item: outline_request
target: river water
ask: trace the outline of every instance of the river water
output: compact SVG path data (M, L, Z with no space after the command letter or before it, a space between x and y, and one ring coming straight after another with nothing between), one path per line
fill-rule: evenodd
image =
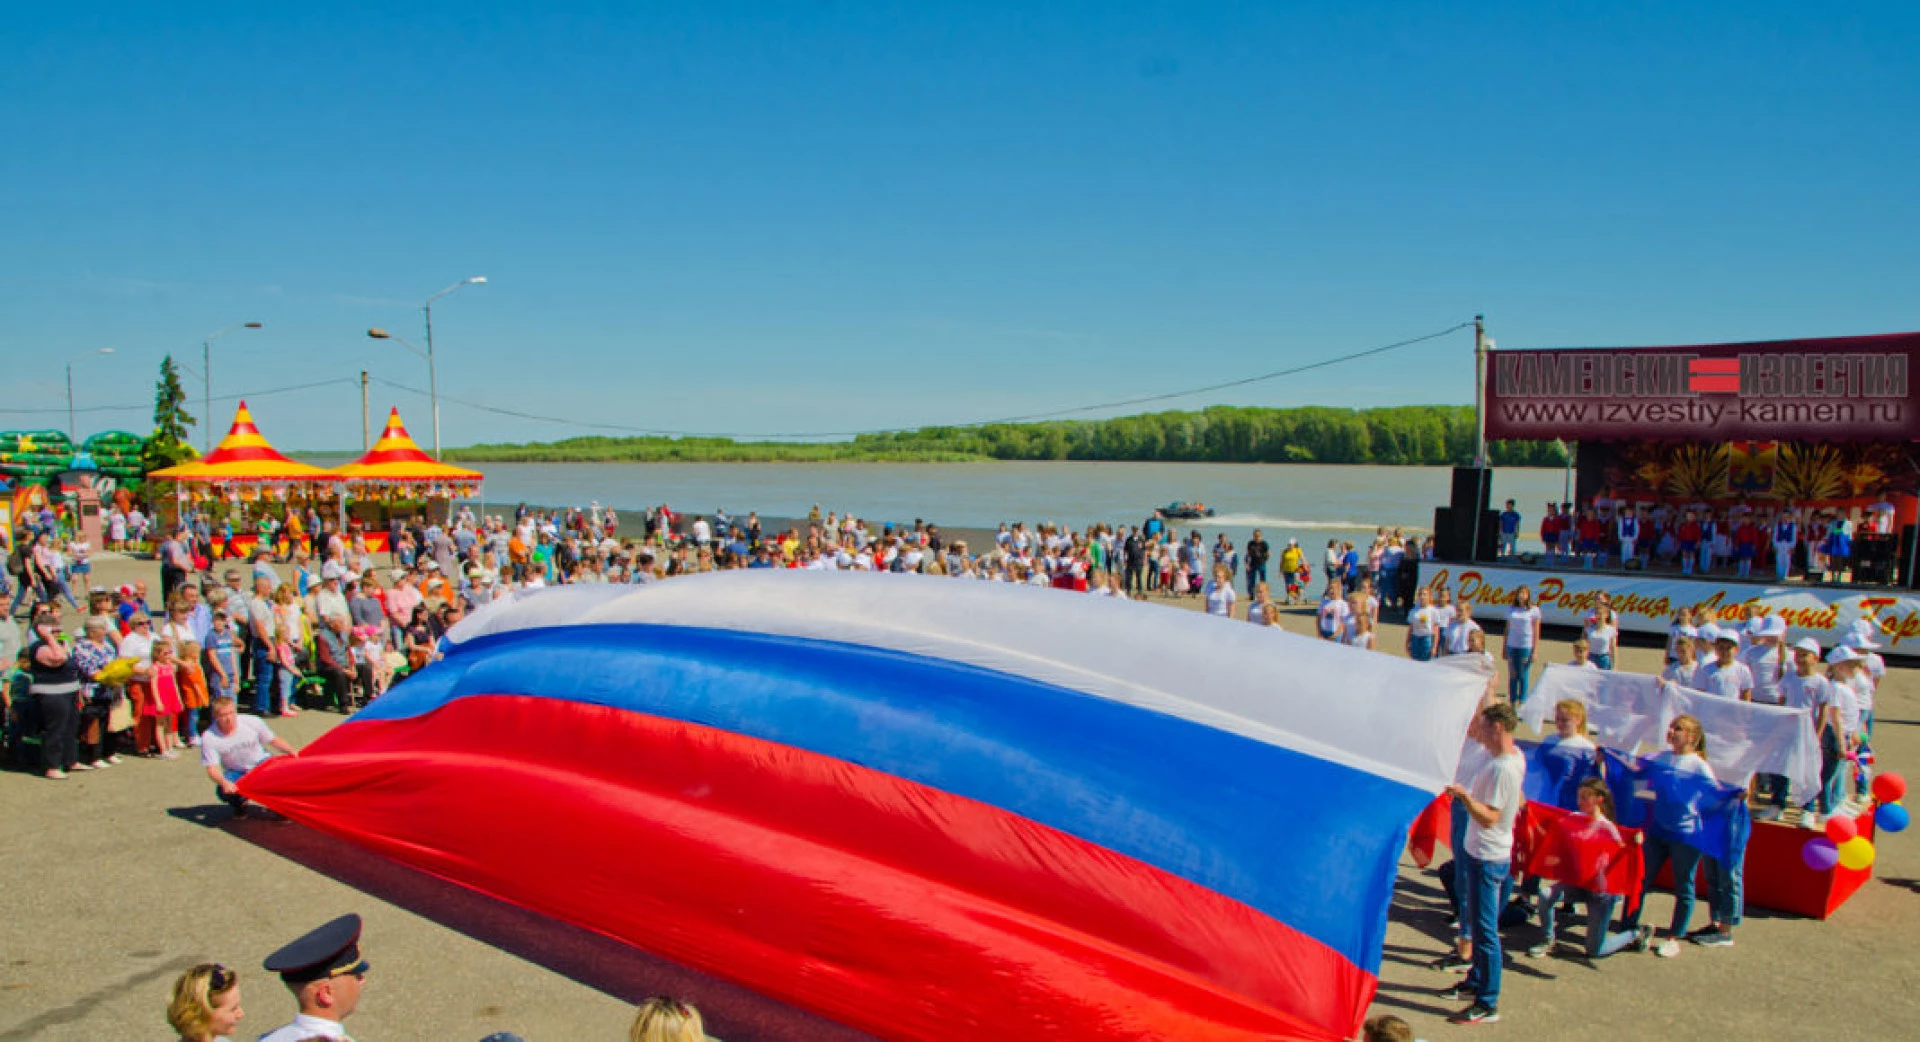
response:
M1257 527L1277 546L1292 536L1304 547L1323 546L1328 539L1368 537L1380 525L1424 532L1432 526L1433 510L1449 498L1450 469L1376 466L1055 462L996 463L787 463L483 464L485 501L492 510L521 503L582 507L594 501L629 512L664 503L683 513L708 513L721 508L738 517L753 509L771 517L804 517L813 505L880 523L925 520L950 528L991 528L1001 522L1058 523L1079 528L1096 521L1136 525L1154 509L1177 499L1207 503L1218 512L1215 518L1180 525L1200 529L1209 541L1221 530L1240 546ZM1517 499L1528 530L1536 529L1543 503L1562 498L1565 477L1561 470L1507 469L1495 473L1494 500Z

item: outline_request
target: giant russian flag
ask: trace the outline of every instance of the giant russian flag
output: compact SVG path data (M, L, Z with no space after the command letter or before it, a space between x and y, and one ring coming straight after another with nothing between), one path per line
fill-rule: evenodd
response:
M1412 819L1452 777L1466 724L1487 681L1476 669L1400 659L1189 612L1046 589L928 577L783 571L726 572L642 586L565 587L492 606L454 629L447 655L311 745L299 758L271 760L240 783L246 795L293 818L463 885L635 945L882 1037L900 1039L1343 1039L1355 1034L1373 994L1398 856Z

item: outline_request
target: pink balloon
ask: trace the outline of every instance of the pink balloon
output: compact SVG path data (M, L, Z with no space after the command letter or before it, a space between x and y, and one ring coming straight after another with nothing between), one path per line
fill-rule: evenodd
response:
M1837 845L1825 837L1815 837L1807 841L1803 847L1801 854L1803 862L1811 871L1824 872L1832 869L1837 865L1839 857Z

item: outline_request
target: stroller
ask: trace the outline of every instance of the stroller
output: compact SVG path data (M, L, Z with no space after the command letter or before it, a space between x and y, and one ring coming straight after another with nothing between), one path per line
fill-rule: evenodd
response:
M1288 603L1294 603L1302 596L1305 589L1310 585L1312 577L1310 566L1303 563L1297 571L1284 576L1286 595Z

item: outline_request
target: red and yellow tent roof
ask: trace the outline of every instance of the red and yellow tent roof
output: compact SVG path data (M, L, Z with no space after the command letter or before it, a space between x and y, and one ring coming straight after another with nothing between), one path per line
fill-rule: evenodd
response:
M438 481L461 482L479 482L483 476L480 472L436 461L411 438L403 424L396 406L392 410L380 437L367 452L357 460L334 469L332 473L350 481L428 482Z
M255 425L245 402L240 401L231 429L213 451L203 458L149 473L149 479L189 482L338 482L341 476L331 471L291 460L280 453L266 440Z

